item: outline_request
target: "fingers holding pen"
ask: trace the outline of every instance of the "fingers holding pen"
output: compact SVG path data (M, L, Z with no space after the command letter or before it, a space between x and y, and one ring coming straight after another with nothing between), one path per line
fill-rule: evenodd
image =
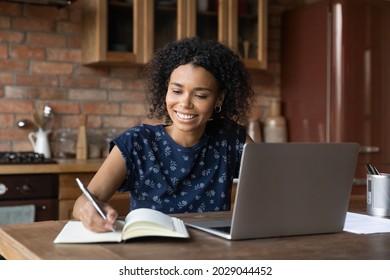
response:
M79 187L82 191L84 196L91 203L87 203L88 207L86 209L86 220L82 220L83 224L88 228L93 231L100 232L109 230L111 231L115 231L114 223L117 217L117 212L111 206L106 203L101 202L96 199L78 178L75 179ZM110 218L108 219L107 215L109 212ZM100 218L98 219L98 215Z
M91 230L96 232L100 232L115 231L115 223L118 215L116 211L109 205L108 204L97 201L96 200L97 203L105 214L104 218L96 211L95 207L91 206L91 204L89 204L88 215L89 219L87 219L88 221L87 227Z
M95 201L96 203L105 215L106 218L103 218L96 209L94 205L89 201L85 195L79 197L79 202L80 206L78 212L77 218L82 221L83 225L90 230L96 232L102 232L113 231L115 228L115 223L118 215L116 211L109 205L105 203L99 201Z
M107 211L107 219L102 218L101 215L98 214L94 208L90 206L86 215L85 219L82 219L83 224L89 229L95 232L100 232L115 231L115 222L117 217L117 213L116 212L111 206L107 205L101 206L105 211ZM110 209L108 211L105 209Z
M117 211L110 206L109 204L105 204L105 205L103 208L106 214L106 218L104 227L108 230L111 231L115 231L116 226L116 222L118 215Z

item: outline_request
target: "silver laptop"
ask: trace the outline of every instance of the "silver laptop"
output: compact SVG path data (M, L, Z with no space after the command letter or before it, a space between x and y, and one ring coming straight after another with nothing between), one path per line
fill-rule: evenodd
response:
M254 143L245 145L243 153L234 206L231 220L200 221L185 223L189 226L232 240L328 233L343 231L357 160L359 146L355 143Z

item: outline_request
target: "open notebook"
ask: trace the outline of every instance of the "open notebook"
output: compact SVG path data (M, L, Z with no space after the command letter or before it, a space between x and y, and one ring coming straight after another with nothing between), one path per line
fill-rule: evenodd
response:
M338 232L343 230L357 159L359 146L355 143L254 143L245 145L243 153L232 219L228 221L224 220L186 223L187 225L231 240L284 236Z

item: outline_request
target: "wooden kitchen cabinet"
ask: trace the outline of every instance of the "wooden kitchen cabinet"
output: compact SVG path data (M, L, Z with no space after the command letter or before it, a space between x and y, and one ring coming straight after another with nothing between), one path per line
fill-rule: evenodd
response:
M80 196L81 192L76 183L75 179L78 178L86 185L90 182L95 173L88 173L68 173L60 174L59 177L59 220L72 219L73 217L72 213L74 204L77 198ZM128 214L130 205L129 198L129 193L116 193L111 199L109 203L118 211L119 216L124 216Z
M174 40L187 37L198 36L202 38L218 40L240 53L247 67L263 69L267 67L267 0L178 0L174 1L142 0L125 1L115 0L94 0L83 2L83 24L82 63L87 64L120 65L141 64L147 63L152 57L155 50ZM205 2L204 10L200 8L200 1ZM244 46L244 40L248 51L246 52Z
M144 0L123 1L115 0L111 1L107 0L92 0L90 1L83 1L82 6L82 62L85 64L124 64L145 63L145 54L152 52L150 39L152 35L153 18L151 0Z

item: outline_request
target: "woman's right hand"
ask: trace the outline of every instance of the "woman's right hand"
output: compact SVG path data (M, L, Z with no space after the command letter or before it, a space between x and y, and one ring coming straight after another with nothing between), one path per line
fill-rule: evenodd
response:
M99 214L92 204L85 195L81 195L76 201L74 207L73 216L81 221L85 227L92 231L96 232L100 232L115 231L115 222L118 216L117 211L109 205L109 204L97 201L99 205L106 214L107 220L104 220Z
M95 198L100 207L101 207L107 216L107 220L104 220L90 202L85 195L81 195L76 201L73 210L73 216L77 219L81 220L85 227L95 232L101 232L112 231L114 228L115 222L118 216L118 212L107 203L111 197L115 194L121 184L125 180L126 174L126 166L120 151L115 145L110 153L88 185L88 189Z

